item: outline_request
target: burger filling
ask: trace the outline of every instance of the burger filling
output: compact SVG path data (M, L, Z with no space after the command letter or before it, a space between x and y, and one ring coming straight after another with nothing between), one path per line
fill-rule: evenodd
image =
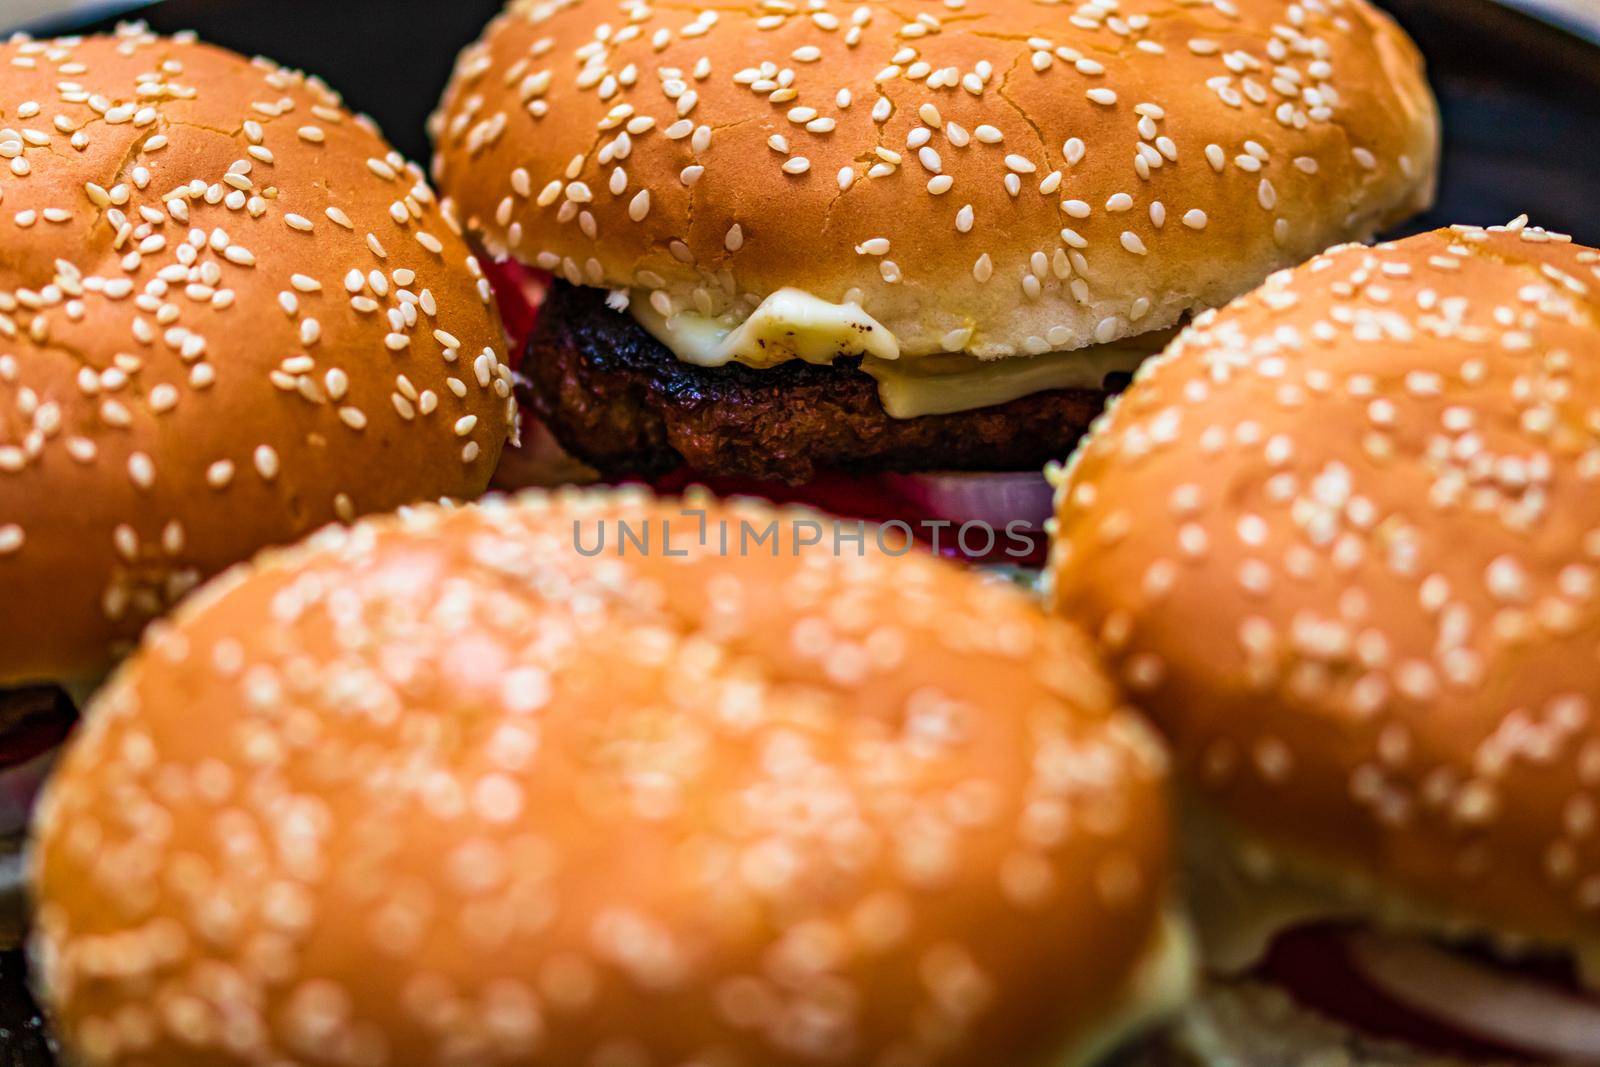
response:
M831 303L798 289L785 288L769 296L741 321L731 314L715 316L683 310L664 314L646 293L634 292L626 304L632 317L681 361L706 368L736 362L756 368L768 368L795 359L822 364L859 356L859 369L875 380L882 409L893 419L911 419L994 407L1028 395L1055 390L1104 390L1107 378L1129 376L1145 358L1163 348L1175 331L1157 331L1121 341L1070 351L1047 351L1019 358L981 359L959 351L906 357L892 333L854 302Z
M762 368L733 360L707 366L683 360L632 317L612 308L604 291L555 282L547 297L523 360L535 408L566 448L607 475L658 476L685 465L701 476L754 478L797 485L814 480L819 471L845 471L853 474L936 470L1003 471L1042 467L1046 461L1063 457L1102 407L1107 392L1126 382L1127 374L1083 388L1046 390L974 410L901 419L885 411L876 379L861 367L871 356L843 355L823 363L792 357Z
M742 319L655 307L647 296L573 286L507 260L489 268L519 363L522 402L535 419L524 419L527 447L509 455L497 485L506 489L548 480L553 469L565 480L645 480L664 493L701 483L716 491L812 505L834 514L906 525L925 545L961 559L1037 566L1044 558L1053 495L1039 470L1069 453L1110 396L1124 388L1138 364L1169 341L1172 330L1075 351L986 361L958 352L904 358L895 337L855 303L832 304L795 289L779 290Z
M1389 933L1362 926L1316 925L1294 928L1278 935L1254 973L1286 990L1299 1004L1371 1035L1468 1060L1502 1061L1509 1057L1541 1062L1600 1063L1600 995L1582 983L1569 957L1554 953L1510 957L1489 942L1437 942L1424 936Z
M527 267L514 259L496 259L480 252L478 259L494 292L508 342L508 359L514 370L518 368L551 282L551 276L545 272Z
M1190 866L1190 897L1203 934L1207 967L1219 981L1258 980L1284 990L1298 1005L1370 1037L1401 1042L1429 1053L1476 1061L1516 1059L1600 1064L1600 989L1579 955L1568 949L1535 946L1520 940L1454 933L1447 939L1434 932L1460 928L1371 893L1340 893L1329 888L1333 880L1298 876L1263 862L1250 869L1217 858L1237 852L1214 840L1204 859Z
M22 845L36 799L53 764L57 751L76 721L76 711L70 698L61 690L49 687L0 689L0 951L18 943L22 935L23 897ZM0 954L0 973L4 967L4 957Z
M732 314L717 316L656 306L648 293L634 291L626 305L633 318L682 361L707 368L735 362L758 368L774 366L796 358L811 363L828 364L841 357L858 356L882 362L898 361L901 349L895 337L855 302L832 304L796 288L784 288L771 295L740 321Z
M34 800L58 748L68 735L77 717L71 699L58 688L40 687L0 690L0 839L25 831Z
M1117 1003L1105 1012L1092 1030L1075 1041L1071 1049L1052 1061L1050 1067L1091 1067L1129 1044L1158 1024L1167 1021L1179 1012L1192 996L1196 969L1196 954L1191 933L1185 921L1170 913L1162 917L1151 946L1139 964Z

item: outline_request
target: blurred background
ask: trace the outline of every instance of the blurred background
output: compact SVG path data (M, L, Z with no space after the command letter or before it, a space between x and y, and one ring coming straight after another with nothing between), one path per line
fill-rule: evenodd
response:
M90 0L0 0L0 31L13 30L35 19L78 11L112 10L132 5L97 2Z
M1600 0L1510 0L1514 5L1574 31L1587 34L1600 43Z
M82 12L89 16L98 16L146 5L135 0L0 0L0 32L9 32L37 19ZM1516 7L1576 32L1581 33L1600 43L1600 0L1498 0L1510 6ZM261 0L263 6L270 7L274 0ZM325 0L331 7L341 0Z

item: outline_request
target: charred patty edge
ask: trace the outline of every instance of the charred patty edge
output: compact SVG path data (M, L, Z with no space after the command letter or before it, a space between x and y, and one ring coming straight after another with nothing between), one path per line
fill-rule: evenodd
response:
M1125 376L1108 377L1109 389L1063 389L1032 394L1000 405L957 413L896 420L882 409L875 380L860 369L859 357L842 358L827 366L794 360L760 370L736 363L708 368L683 362L630 316L607 305L605 291L558 282L551 289L527 344L523 372L531 384L525 398L567 451L609 476L655 477L684 466L705 476L754 478L801 484L823 469L859 473L932 471L1000 471L1036 468L1068 454Z

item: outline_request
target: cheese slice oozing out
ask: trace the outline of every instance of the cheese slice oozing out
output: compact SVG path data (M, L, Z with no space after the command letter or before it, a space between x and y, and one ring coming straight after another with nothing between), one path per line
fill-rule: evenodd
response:
M1177 331L1165 330L1075 350L988 360L957 352L903 358L896 337L856 303L834 304L793 287L775 291L740 323L731 315L713 317L686 310L664 317L641 291L633 293L628 305L635 319L681 361L708 368L735 362L761 369L794 359L825 365L840 357L862 357L861 369L875 379L883 408L892 418L905 419L966 411L1002 404L1034 393L1063 389L1101 389L1108 375L1133 372L1144 359L1162 349Z
M741 323L730 314L714 317L687 310L664 316L651 304L646 293L634 292L628 304L636 320L685 363L715 368L736 361L760 369L798 358L811 363L827 364L840 357L867 356L890 361L899 358L899 345L891 333L855 303L833 304L795 288L783 288L771 294Z
M1147 358L1161 350L1174 333L1161 331L1120 341L1073 350L987 360L956 352L889 361L867 356L860 367L877 381L880 402L891 418L904 419L959 412L1003 404L1030 394L1061 389L1102 390L1106 378L1113 373L1131 373Z

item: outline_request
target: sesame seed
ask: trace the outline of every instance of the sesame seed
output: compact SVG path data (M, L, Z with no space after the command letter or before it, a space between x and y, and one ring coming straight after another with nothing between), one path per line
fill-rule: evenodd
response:
M129 455L127 468L130 479L135 486L142 490L148 490L153 486L155 479L155 466L149 455L142 452L135 452Z
M263 480L272 481L277 477L280 467L278 456L275 450L266 445L261 445L255 450L253 459L256 470Z

